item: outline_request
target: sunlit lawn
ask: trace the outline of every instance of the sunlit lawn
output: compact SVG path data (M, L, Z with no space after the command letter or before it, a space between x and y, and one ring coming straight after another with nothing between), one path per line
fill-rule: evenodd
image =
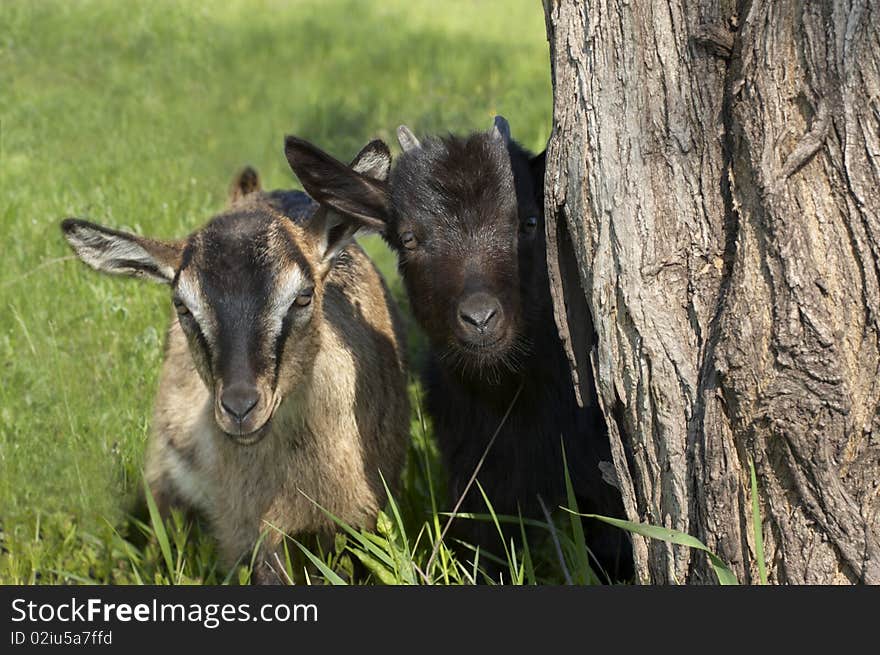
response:
M150 560L153 550L136 566L116 530L123 530L123 514L138 484L170 305L165 287L98 276L73 260L59 235L58 220L71 214L160 237L182 236L222 208L231 174L246 162L258 167L268 188L296 186L282 151L283 134L296 132L342 158L349 158L370 138L381 137L392 145L395 126L404 121L418 132L486 130L496 112L510 119L515 137L532 149L542 149L549 132L551 95L542 7L536 0L481 2L384 1L380 2L75 2L4 0L0 9L0 302L0 549L1 582L223 580L225 572L214 570L208 540L192 539L179 552L191 560L178 578ZM433 516L426 470L438 472L427 426L414 417L414 447L400 500L407 524L417 528ZM376 238L367 246L402 300L392 256Z

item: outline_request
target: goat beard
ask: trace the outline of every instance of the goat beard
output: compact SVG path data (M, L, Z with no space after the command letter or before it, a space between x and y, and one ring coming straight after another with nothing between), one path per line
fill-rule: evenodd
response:
M501 348L495 347L499 342L485 346L463 344L457 340L446 344L439 351L438 358L443 365L457 371L462 377L479 381L494 385L498 385L510 376L517 376L522 370L531 351L531 345L528 339L518 333L509 339L509 345Z

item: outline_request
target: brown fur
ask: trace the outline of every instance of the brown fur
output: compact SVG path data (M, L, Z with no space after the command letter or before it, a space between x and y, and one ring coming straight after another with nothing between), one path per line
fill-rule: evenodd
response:
M278 406L266 437L253 446L239 446L217 427L213 414L213 399L197 371L176 315L170 327L153 422L154 429L147 456L146 477L154 494L163 506L185 503L206 516L215 532L224 561L229 565L252 547L261 531L273 525L290 535L335 533L336 527L317 505L354 526L371 528L386 499L379 472L394 486L403 466L409 418L403 344L396 314L386 303L387 292L382 280L359 246L350 244L346 249L351 265L331 271L323 304L324 320L315 324L314 368ZM262 544L266 556L282 542L278 531L269 529Z
M208 300L197 321L187 309L174 313L169 327L144 475L162 513L176 506L205 516L218 542L222 562L231 565L261 543L255 575L258 582L278 581L278 552L285 535L329 537L337 527L321 508L355 527L371 528L387 499L382 479L394 490L404 462L409 428L404 332L395 305L377 269L350 236L358 226L297 192L261 192L255 172L234 182L230 208L183 242L161 243L70 218L61 224L66 237L79 256L97 270L156 279L172 284L176 295L184 283ZM255 287L271 292L285 273L297 272L315 290L304 310L291 305L284 313L286 326L274 343L260 343L260 331L265 329L271 298L253 298ZM224 413L220 396L225 384L245 379L260 395L252 413L261 417L234 420ZM361 152L366 158L391 156L374 146ZM220 276L223 291L215 289L210 275Z

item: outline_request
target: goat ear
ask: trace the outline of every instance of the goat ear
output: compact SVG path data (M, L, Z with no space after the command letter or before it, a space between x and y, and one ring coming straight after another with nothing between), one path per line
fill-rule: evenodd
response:
M324 262L329 262L353 239L355 234L361 226L358 220L351 220L333 210L322 210L312 219L319 231L319 247ZM380 182L386 182L391 166L391 153L386 144L380 140L374 140L362 148L349 165L354 172Z
M339 214L346 220L356 224L356 229L365 228L384 231L387 215L387 191L385 183L379 176L386 175L390 162L390 154L383 142L373 142L364 148L350 165L344 164L305 140L289 135L285 142L285 151L290 166L299 179L308 195L321 205Z
M511 140L511 132L509 122L502 116L499 115L494 117L493 126L490 130L490 135L494 138L501 140L504 144L509 144Z
M105 273L145 278L169 284L173 279L180 262L183 247L181 243L158 241L115 230L83 220L69 218L62 221L61 226L64 237L79 258L94 269Z
M410 129L405 125L400 125L397 129L397 138L402 150L406 152L417 149L421 147L421 143Z
M246 165L235 177L231 183L228 198L228 204L231 205L248 195L262 190L262 188L258 173L254 168Z
M321 277L329 271L333 261L344 248L352 242L355 234L360 226L346 217L326 207L321 207L309 220L306 228L314 237L317 243L317 252L320 262L318 269Z
M376 139L364 146L351 162L350 167L356 172L378 181L383 182L387 180L390 171L392 159L390 151L388 147L382 140Z

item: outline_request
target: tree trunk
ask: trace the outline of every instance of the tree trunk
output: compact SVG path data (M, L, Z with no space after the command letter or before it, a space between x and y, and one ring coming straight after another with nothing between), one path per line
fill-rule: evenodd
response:
M681 0L544 0L554 86L554 124L547 157L546 200L548 254L557 323L572 362L574 383L585 399L593 378L609 429L615 468L629 519L678 529L696 536L728 563L742 582L757 581L748 461L756 466L769 580L778 583L880 583L880 98L880 8L875 0L692 2ZM634 551L640 583L710 582L715 579L705 555L661 542L636 538Z

